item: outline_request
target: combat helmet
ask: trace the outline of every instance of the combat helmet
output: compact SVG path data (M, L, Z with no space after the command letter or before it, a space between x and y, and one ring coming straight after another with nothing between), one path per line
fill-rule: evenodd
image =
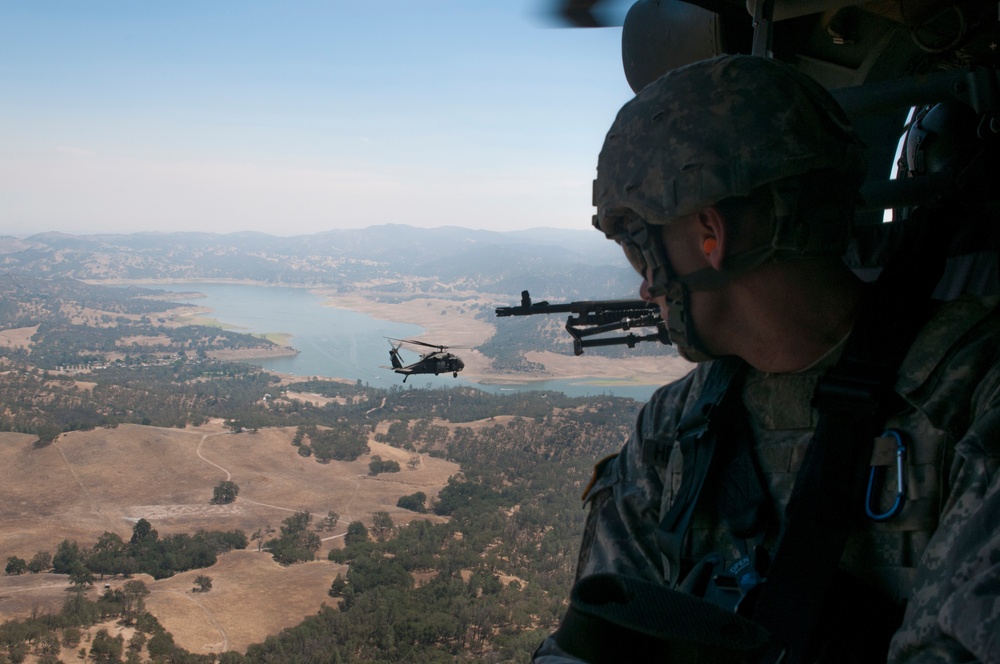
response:
M620 110L601 148L594 188L594 225L653 271L650 294L668 296L670 337L684 356L695 361L711 358L699 342L687 313L690 291L714 288L763 263L823 253L842 253L849 238L853 202L866 170L862 145L843 110L817 82L788 65L769 58L746 55L730 55L704 60L670 71L646 86ZM713 204L749 196L767 186L773 199L771 241L761 246L727 258L726 270L706 269L678 278L668 263L658 228ZM824 186L811 187L808 202L802 194L809 175L821 178ZM814 200L818 191L823 201Z

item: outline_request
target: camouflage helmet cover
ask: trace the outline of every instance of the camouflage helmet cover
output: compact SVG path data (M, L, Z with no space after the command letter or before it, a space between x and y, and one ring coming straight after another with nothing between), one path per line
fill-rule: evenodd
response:
M860 141L854 133L847 116L825 89L812 79L780 61L758 56L734 55L704 60L673 70L654 81L622 107L608 133L598 161L597 178L594 186L595 224L610 237L616 236L618 214L630 210L649 223L663 224L730 197L748 195L759 186L818 169L835 169L860 184L866 170Z

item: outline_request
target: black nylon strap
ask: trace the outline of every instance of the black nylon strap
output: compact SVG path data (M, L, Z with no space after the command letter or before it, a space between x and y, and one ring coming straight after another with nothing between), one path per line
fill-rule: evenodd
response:
M720 411L725 412L724 401L741 398L739 386L746 367L745 363L733 356L715 361L710 369L695 405L679 423L677 434L684 462L681 485L671 507L663 517L656 531L657 545L669 562L669 587L675 586L679 578L681 554L684 539L694 510L710 470L715 452L718 424L712 420Z
M754 437L749 422L749 417L741 401L733 405L739 406L738 412L727 412L728 426L725 433L726 447L717 451L718 460L715 465L719 473L718 490L718 513L723 523L727 525L732 536L738 540L750 540L765 532L768 526L775 523L776 514L773 503L754 451Z
M899 366L929 314L930 296L943 271L948 224L932 211L924 213L930 218L912 221L901 248L863 300L859 316L839 362L820 380L812 402L821 415L800 470L786 511L785 529L752 618L783 640L787 648L784 661L793 664L809 661L822 608L827 599L852 524L863 514L864 485L873 440L881 430Z

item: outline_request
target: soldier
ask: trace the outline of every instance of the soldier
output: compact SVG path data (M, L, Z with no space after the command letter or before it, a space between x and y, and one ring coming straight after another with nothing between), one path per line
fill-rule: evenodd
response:
M834 99L812 79L775 60L750 56L724 56L674 70L647 86L617 114L600 154L594 191L595 226L618 243L642 278L641 296L658 303L678 352L699 365L684 378L659 389L641 411L634 432L618 455L599 464L584 499L589 508L570 611L559 629L534 654L536 663L616 661L776 661L775 648L786 650L786 662L1000 662L1000 316L996 299L961 299L943 303L917 298L917 306L898 307L902 291L861 282L842 260L865 167L862 146ZM821 404L840 398L821 378L833 368L845 376L872 347L887 383L864 422L860 456L849 477L821 469L851 455L853 435L829 442L840 421ZM702 642L701 659L683 658L699 638L685 632L688 618L705 603L735 611L765 627L766 644L716 654ZM677 589L703 599L693 610L677 598ZM851 499L867 483L863 510ZM641 597L647 603L631 614L627 607Z

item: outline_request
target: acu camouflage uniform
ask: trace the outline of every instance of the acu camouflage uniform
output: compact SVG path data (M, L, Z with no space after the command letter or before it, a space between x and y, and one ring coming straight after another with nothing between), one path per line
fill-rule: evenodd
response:
M841 255L847 241L854 198L864 173L863 148L841 108L818 83L773 59L750 56L725 56L675 69L645 88L619 112L602 148L594 190L595 226L620 243L635 268L648 279L650 296L666 296L671 340L687 358L707 359L689 314L690 292L707 289L767 262L821 255ZM909 436L905 467L906 499L898 516L880 522L860 514L840 559L842 568L875 589L829 617L858 612L879 593L908 604L888 652L891 664L1000 662L1000 314L997 300L958 300L939 306L910 347L894 385L900 403L885 425ZM713 364L705 362L686 377L657 391L639 416L635 430L619 455L599 465L585 499L590 507L578 569L579 578L608 572L674 586L684 570L672 570L656 534L680 487L684 462L678 441L678 425L697 403ZM818 417L810 404L818 380L837 359L837 348L815 366L794 374L765 374L749 369L741 385L753 446L777 519L781 517ZM702 269L679 277L670 266L659 230L681 216L747 194L769 187L774 215L770 243L726 257L725 270ZM730 562L742 556L716 509L717 494L703 492L683 545L682 566L719 551ZM876 443L871 463L889 468L878 506L891 505L896 491L894 449L884 450ZM550 636L534 655L537 664L575 663ZM821 174L816 200L798 199L798 177ZM764 533L764 543L773 553L780 522ZM715 454L734 447L719 436ZM849 640L857 632L842 629L833 639ZM628 657L628 643L621 643L623 659Z
M908 602L903 623L892 640L889 663L1000 662L1000 311L997 300L958 300L941 306L910 348L894 388L905 404L886 424L908 434L911 443L905 458L906 498L900 515L878 523L862 515L851 533L840 567L893 597ZM695 402L710 365L705 362L684 378L658 390L640 413L635 431L618 456L597 466L594 483L584 498L590 506L577 577L610 571L662 583L671 577L668 563L657 546L655 533L679 486L682 461L675 434L677 425ZM792 374L765 374L750 370L743 384L743 397L755 439L755 453L780 513L787 500L817 417L809 402L819 376L837 359L831 356L806 371ZM691 524L684 554L694 561L716 550L732 561L738 558L729 534L703 496ZM535 663L573 662L549 637L536 654ZM665 445L672 450L662 465L643 462L645 448ZM886 485L880 505L892 504L895 479ZM884 457L876 449L873 464L895 465L894 456ZM769 533L764 545L773 550L776 533Z

